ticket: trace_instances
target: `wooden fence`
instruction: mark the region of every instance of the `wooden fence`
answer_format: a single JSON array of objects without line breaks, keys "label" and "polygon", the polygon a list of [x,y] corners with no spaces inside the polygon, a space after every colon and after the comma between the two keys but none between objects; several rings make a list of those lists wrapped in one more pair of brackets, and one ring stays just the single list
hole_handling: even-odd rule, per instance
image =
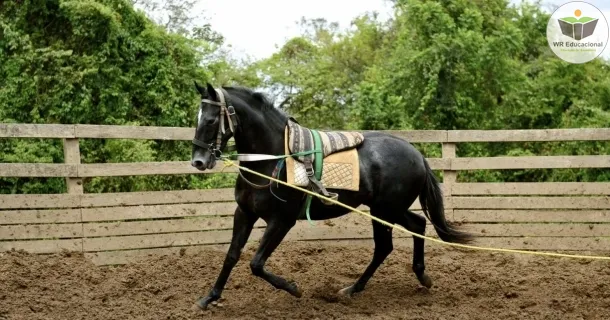
[{"label": "wooden fence", "polygon": [[[96,264],[120,264],[151,254],[176,254],[186,247],[190,252],[209,245],[226,245],[231,239],[232,216],[235,206],[232,189],[191,190],[87,194],[83,193],[83,178],[105,176],[196,174],[220,174],[222,163],[213,171],[200,172],[192,168],[188,161],[162,162],[81,164],[78,139],[128,139],[191,140],[195,129],[189,128],[78,125],[0,124],[0,138],[58,138],[64,141],[65,163],[0,163],[0,177],[66,177],[68,189],[67,194],[30,194],[0,195],[0,251],[18,249],[39,253],[51,253],[66,249],[85,252]],[[550,182],[524,183],[456,183],[456,173],[461,170],[585,168],[610,168],[610,155],[494,157],[456,158],[456,144],[470,142],[593,141],[610,141],[610,129],[588,129],[461,131],[388,131],[394,135],[412,142],[442,144],[442,158],[428,158],[432,168],[443,171],[443,185],[447,213],[450,220],[459,221],[478,236],[477,245],[520,249],[601,252],[610,250],[610,183]],[[289,233],[287,240],[339,240],[370,239],[373,233],[367,217],[351,214],[328,222],[319,222],[313,227],[302,221]],[[251,241],[259,240],[265,225],[261,220],[252,234]],[[411,209],[419,212],[420,206],[417,200]],[[429,226],[427,235],[436,236],[433,229]],[[235,173],[234,168],[227,168],[226,172]],[[406,237],[396,232],[394,237]]]}]

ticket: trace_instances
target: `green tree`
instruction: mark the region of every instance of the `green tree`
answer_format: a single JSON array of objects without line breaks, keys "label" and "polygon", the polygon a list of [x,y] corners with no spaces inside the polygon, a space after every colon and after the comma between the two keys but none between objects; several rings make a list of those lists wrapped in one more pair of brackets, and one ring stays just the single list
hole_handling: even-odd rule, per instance
[{"label": "green tree", "polygon": [[377,19],[376,14],[367,14],[353,20],[352,28],[344,33],[340,32],[336,23],[330,23],[322,19],[303,19],[300,23],[304,36],[291,39],[276,53],[267,59],[257,62],[256,66],[263,79],[263,84],[280,101],[290,100],[282,106],[294,116],[302,120],[303,124],[327,128],[348,128],[351,122],[349,110],[356,98],[354,88],[362,80],[365,70],[374,64],[377,50],[382,44],[383,25]]},{"label": "green tree", "polygon": [[[207,40],[168,31],[154,23],[143,13],[135,10],[130,2],[125,0],[97,0],[81,1],[59,0],[40,1],[27,0],[18,2],[4,2],[0,8],[0,25],[2,33],[0,40],[0,117],[3,122],[36,123],[143,125],[192,127],[195,123],[197,97],[192,80],[210,81],[210,72],[202,66],[202,60],[216,48]],[[190,146],[185,142],[161,142],[118,140],[98,140],[82,140],[81,149],[84,162],[110,162],[162,160],[185,160],[189,158]],[[63,162],[60,141],[16,140],[0,141],[0,162]],[[189,188],[190,177],[168,177],[97,178],[85,185],[86,191],[129,190],[160,188]],[[27,181],[23,179],[3,179],[0,186],[3,193],[18,191],[60,192],[64,189],[62,179],[36,179]]]},{"label": "green tree", "polygon": [[[511,5],[505,0],[478,1],[414,0],[396,0],[394,18],[384,24],[377,22],[372,14],[354,19],[354,29],[341,33],[337,26],[320,19],[302,20],[303,36],[292,39],[270,58],[259,62],[266,86],[273,88],[276,96],[292,96],[287,110],[307,125],[325,128],[352,128],[372,130],[401,129],[525,129],[608,126],[608,118],[610,72],[608,61],[598,59],[583,65],[570,64],[559,59],[549,50],[546,38],[546,26],[550,15],[541,9],[540,3]],[[548,144],[460,144],[458,155],[465,156],[576,154],[607,154],[610,150],[607,143],[568,143],[552,146]],[[608,180],[610,176],[597,170],[516,170],[503,172],[464,172],[458,178],[469,181],[491,180],[502,181],[536,181],[560,179]],[[422,148],[425,154],[438,156],[438,148],[427,146]]]}]

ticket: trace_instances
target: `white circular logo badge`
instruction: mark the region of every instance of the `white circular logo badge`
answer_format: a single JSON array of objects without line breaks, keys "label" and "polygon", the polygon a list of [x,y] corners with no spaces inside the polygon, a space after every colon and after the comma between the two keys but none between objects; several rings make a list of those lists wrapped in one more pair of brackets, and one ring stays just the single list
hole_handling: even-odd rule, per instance
[{"label": "white circular logo badge", "polygon": [[581,1],[574,1],[561,5],[552,15],[547,26],[547,37],[548,43],[554,54],[563,60],[568,62],[577,64],[589,62],[599,56],[604,50],[607,45],[609,34],[609,25],[607,20],[601,11],[591,4]]}]

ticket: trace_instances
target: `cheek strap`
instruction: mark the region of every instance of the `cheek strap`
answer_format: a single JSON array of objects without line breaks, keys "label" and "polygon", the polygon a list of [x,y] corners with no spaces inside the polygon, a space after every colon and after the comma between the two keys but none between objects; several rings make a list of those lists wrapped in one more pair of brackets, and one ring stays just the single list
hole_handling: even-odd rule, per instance
[{"label": "cheek strap", "polygon": [[229,128],[232,133],[236,132],[235,131],[235,127],[238,122],[237,116],[234,108],[231,104],[229,99],[227,99],[224,93],[224,89],[215,89],[219,97],[219,102],[207,99],[202,99],[202,102],[218,106],[220,107],[219,122],[220,120],[219,128],[217,136],[215,143],[206,143],[195,138],[192,141],[193,144],[203,148],[212,151],[215,156],[217,150],[220,154],[220,149],[217,149],[222,147],[222,136],[226,133],[225,118],[228,123]]}]

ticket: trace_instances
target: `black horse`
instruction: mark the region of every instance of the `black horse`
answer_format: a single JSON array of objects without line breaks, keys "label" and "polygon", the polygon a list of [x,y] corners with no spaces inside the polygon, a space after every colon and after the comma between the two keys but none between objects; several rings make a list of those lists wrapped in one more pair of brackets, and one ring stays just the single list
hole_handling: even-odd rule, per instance
[{"label": "black horse", "polygon": [[[371,214],[391,223],[396,223],[413,232],[424,235],[427,219],[408,210],[418,196],[423,210],[441,239],[448,242],[466,243],[470,241],[471,236],[450,226],[445,219],[442,194],[439,184],[423,155],[406,141],[387,134],[376,132],[366,132],[364,141],[357,148],[360,165],[360,191],[334,190],[339,196],[338,200],[354,208],[363,203],[370,208]],[[233,135],[238,154],[284,155],[284,130],[290,118],[274,106],[262,93],[254,92],[247,88],[225,87],[216,90],[209,84],[204,88],[194,83],[202,98],[198,115],[196,132],[193,141],[192,166],[202,171],[214,167],[219,154]],[[235,211],[232,238],[222,269],[214,286],[207,296],[197,301],[196,305],[205,310],[211,302],[219,299],[231,272],[235,266],[257,220],[262,218],[267,225],[259,246],[250,264],[252,273],[268,282],[276,288],[284,290],[298,298],[303,294],[296,284],[276,275],[265,269],[266,261],[299,219],[304,197],[302,192],[279,184],[270,184],[268,180],[247,172],[241,172],[235,185],[235,198],[238,205]],[[379,266],[393,250],[392,229],[373,220],[373,230],[375,247],[372,260],[362,275],[353,285],[341,290],[341,294],[349,295],[362,291]],[[413,237],[414,248],[412,269],[421,284],[429,289],[433,283],[425,272],[424,255],[424,239]],[[315,196],[311,203],[310,216],[312,220],[332,219],[351,212],[340,206],[324,204]],[[277,160],[241,162],[240,165],[263,174],[270,176],[276,167]],[[285,166],[279,173],[278,179],[286,180]]]}]

